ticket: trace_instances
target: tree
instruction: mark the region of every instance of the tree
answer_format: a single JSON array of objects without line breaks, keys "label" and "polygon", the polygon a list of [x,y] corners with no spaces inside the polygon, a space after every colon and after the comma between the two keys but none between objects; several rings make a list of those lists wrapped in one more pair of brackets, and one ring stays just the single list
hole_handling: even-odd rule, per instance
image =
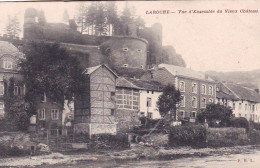
[{"label": "tree", "polygon": [[19,36],[19,34],[21,30],[20,29],[20,24],[18,20],[17,16],[14,16],[12,19],[9,15],[8,17],[8,22],[5,28],[5,33],[7,36],[7,37],[12,39],[20,37]]},{"label": "tree", "polygon": [[157,105],[159,109],[160,114],[163,118],[166,114],[170,114],[170,120],[172,120],[173,115],[176,120],[176,114],[177,106],[176,106],[181,100],[181,96],[180,91],[176,89],[174,85],[167,85],[163,90],[162,96],[161,94],[159,97],[159,101],[158,99]]},{"label": "tree", "polygon": [[113,29],[112,31],[112,35],[116,32],[118,32],[117,27],[118,29],[119,17],[118,19],[117,9],[116,2],[110,1],[111,2],[106,2],[105,6],[106,8],[106,12],[107,22],[110,26],[111,24]]},{"label": "tree", "polygon": [[78,30],[82,33],[84,33],[86,30],[87,25],[86,22],[87,13],[88,11],[87,12],[88,9],[86,5],[86,3],[82,3],[82,1],[77,7],[76,22],[78,25],[80,30]]},{"label": "tree", "polygon": [[72,100],[74,94],[81,93],[84,88],[84,76],[82,73],[82,69],[77,58],[72,56],[68,54],[65,49],[61,48],[59,44],[55,43],[33,42],[27,43],[24,49],[25,59],[21,60],[21,63],[19,64],[21,73],[24,77],[26,88],[26,100],[32,104],[35,104],[35,98],[45,93],[49,99],[62,105],[64,104],[64,99],[68,100]]},{"label": "tree", "polygon": [[210,126],[213,126],[215,121],[220,121],[220,126],[227,126],[229,124],[232,117],[232,109],[229,107],[224,106],[219,104],[215,104],[211,103],[212,104],[208,104],[205,109],[202,110],[197,116],[198,121],[201,122],[205,122],[203,121],[207,120]]},{"label": "tree", "polygon": [[11,125],[16,127],[16,129],[23,130],[27,130],[27,128],[29,124],[29,120],[31,116],[30,112],[28,112],[33,110],[30,110],[31,106],[28,106],[28,105],[25,101],[24,97],[22,95],[18,96],[19,95],[14,95],[14,85],[23,86],[23,82],[19,81],[15,81],[15,78],[13,77],[8,80],[4,79],[5,89],[4,99],[5,105],[5,109],[6,115],[5,113],[5,118]]}]

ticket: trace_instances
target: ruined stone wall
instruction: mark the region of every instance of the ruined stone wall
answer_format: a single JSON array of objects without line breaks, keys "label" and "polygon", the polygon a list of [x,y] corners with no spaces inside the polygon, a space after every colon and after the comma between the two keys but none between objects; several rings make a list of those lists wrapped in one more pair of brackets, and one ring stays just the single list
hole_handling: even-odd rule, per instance
[{"label": "ruined stone wall", "polygon": [[128,37],[115,37],[101,44],[101,48],[106,58],[107,57],[108,57],[109,63],[113,66],[122,66],[126,63],[129,67],[144,68],[145,68],[147,63],[147,45],[148,43],[144,40],[136,38]]}]

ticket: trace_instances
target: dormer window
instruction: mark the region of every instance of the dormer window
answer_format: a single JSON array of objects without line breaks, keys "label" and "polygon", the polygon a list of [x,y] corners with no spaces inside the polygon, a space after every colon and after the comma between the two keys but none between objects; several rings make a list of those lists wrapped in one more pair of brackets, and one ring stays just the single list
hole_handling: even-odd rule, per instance
[{"label": "dormer window", "polygon": [[7,60],[6,59],[3,63],[4,65],[4,69],[13,69],[13,63],[11,61]]},{"label": "dormer window", "polygon": [[128,64],[123,64],[123,67],[128,67]]}]

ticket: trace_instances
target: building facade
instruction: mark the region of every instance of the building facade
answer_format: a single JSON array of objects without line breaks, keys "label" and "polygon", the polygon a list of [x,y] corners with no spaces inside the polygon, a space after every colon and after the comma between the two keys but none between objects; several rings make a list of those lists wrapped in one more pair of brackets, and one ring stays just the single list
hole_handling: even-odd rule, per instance
[{"label": "building facade", "polygon": [[4,99],[5,91],[10,84],[10,79],[13,79],[14,84],[13,88],[14,92],[13,91],[14,96],[24,96],[25,88],[24,84],[22,84],[23,77],[18,73],[17,62],[18,64],[19,59],[23,58],[23,54],[12,44],[6,41],[0,41],[0,118],[4,118],[6,112],[5,111],[5,105]]},{"label": "building facade", "polygon": [[217,90],[216,103],[232,108],[234,117],[243,117],[250,121],[256,122],[260,122],[260,93],[250,88],[244,87],[237,84],[229,83],[219,83],[217,87]]},{"label": "building facade", "polygon": [[118,77],[116,83],[116,104],[115,117],[117,125],[117,131],[120,132],[129,132],[135,126],[140,125],[139,117],[140,101],[140,90],[141,88],[135,85],[123,77]]},{"label": "building facade", "polygon": [[97,134],[101,134],[105,133],[116,134],[116,124],[114,115],[116,106],[115,94],[116,90],[116,80],[117,76],[110,68],[105,65],[99,65],[91,68],[87,68],[84,73],[87,79],[86,88],[80,95],[75,96],[74,128],[77,133],[86,133],[90,135]]},{"label": "building facade", "polygon": [[174,85],[181,93],[181,101],[178,106],[176,117],[179,120],[185,119],[189,119],[191,123],[194,122],[198,112],[202,109],[206,108],[206,104],[213,103],[216,97],[216,84],[213,80],[202,73],[185,68],[167,64],[161,64],[156,68],[152,69],[149,73],[145,74],[142,78],[148,80],[154,80],[160,82],[165,85],[170,84]]}]

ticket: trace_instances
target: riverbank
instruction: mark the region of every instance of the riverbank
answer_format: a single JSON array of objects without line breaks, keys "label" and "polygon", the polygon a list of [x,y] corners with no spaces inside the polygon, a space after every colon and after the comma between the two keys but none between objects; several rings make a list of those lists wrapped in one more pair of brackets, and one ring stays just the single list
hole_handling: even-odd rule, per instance
[{"label": "riverbank", "polygon": [[0,159],[0,166],[15,167],[26,167],[24,166],[36,167],[40,166],[42,167],[65,165],[73,165],[79,163],[77,162],[82,162],[86,161],[91,162],[103,162],[120,161],[118,162],[125,161],[131,161],[144,159],[147,160],[172,160],[180,158],[199,157],[211,156],[218,155],[223,155],[238,154],[242,152],[244,153],[249,152],[254,149],[260,150],[260,146],[238,146],[232,147],[210,148],[204,148],[196,149],[189,147],[183,147],[173,148],[169,149],[161,147],[159,148],[149,147],[137,144],[132,144],[130,149],[119,151],[105,151],[102,153],[87,153],[89,152],[78,154],[70,154],[52,153],[47,155],[35,156],[31,156],[11,158],[6,158]]}]

